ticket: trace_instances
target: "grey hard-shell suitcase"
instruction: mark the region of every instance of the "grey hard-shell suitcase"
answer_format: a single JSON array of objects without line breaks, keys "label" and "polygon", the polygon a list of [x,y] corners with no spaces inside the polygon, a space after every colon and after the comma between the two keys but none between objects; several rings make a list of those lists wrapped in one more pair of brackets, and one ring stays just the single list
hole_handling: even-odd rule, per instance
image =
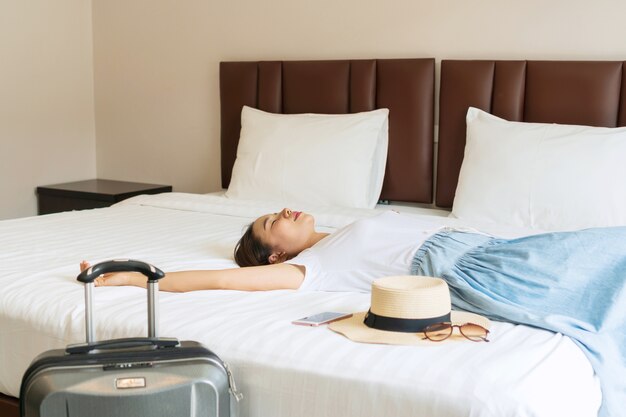
[{"label": "grey hard-shell suitcase", "polygon": [[[197,342],[157,337],[157,326],[158,280],[164,276],[162,271],[144,262],[132,260],[114,260],[100,263],[82,272],[76,279],[85,283],[86,344],[69,345],[66,349],[47,351],[35,358],[23,376],[20,393],[20,415],[28,417],[79,417],[127,416],[174,417],[233,417],[236,413],[236,403],[241,397],[236,388],[229,367],[208,349]],[[122,271],[140,272],[148,277],[148,337],[120,339],[95,342],[93,335],[92,310],[92,293],[93,281],[102,274]]]}]

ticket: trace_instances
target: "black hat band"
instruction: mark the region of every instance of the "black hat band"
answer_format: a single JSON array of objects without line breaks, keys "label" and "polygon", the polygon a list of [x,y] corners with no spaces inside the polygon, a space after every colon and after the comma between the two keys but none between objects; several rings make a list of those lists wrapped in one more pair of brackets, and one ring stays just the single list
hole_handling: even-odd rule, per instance
[{"label": "black hat band", "polygon": [[387,317],[375,314],[370,311],[366,314],[363,322],[368,327],[380,330],[399,332],[422,332],[428,325],[451,321],[450,313],[438,317],[419,319],[410,319]]}]

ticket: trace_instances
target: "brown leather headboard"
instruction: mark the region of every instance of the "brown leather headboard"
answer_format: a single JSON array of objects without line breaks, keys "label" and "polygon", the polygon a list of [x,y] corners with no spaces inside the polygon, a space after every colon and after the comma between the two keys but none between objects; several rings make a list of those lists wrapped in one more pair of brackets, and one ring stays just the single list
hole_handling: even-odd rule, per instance
[{"label": "brown leather headboard", "polygon": [[508,120],[515,121],[572,124],[613,127],[626,125],[626,88],[622,87],[626,74],[626,68],[623,61],[487,61],[443,60],[441,66],[438,161],[436,204],[441,207],[452,207],[464,151],[466,130],[465,115],[469,106],[476,107]]},{"label": "brown leather headboard", "polygon": [[222,187],[227,188],[230,182],[241,128],[240,121],[241,109],[245,105],[274,113],[322,113],[335,114],[367,111],[379,108],[389,108],[389,144],[388,159],[381,199],[389,200],[431,203],[433,198],[434,71],[435,64],[434,58],[417,59],[243,62],[220,62],[221,134],[221,163]]}]

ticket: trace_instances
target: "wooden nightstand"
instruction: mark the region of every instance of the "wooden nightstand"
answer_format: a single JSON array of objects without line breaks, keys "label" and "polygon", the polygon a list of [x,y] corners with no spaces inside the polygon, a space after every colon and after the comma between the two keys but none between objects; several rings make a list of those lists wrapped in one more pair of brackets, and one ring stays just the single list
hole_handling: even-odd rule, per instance
[{"label": "wooden nightstand", "polygon": [[115,203],[140,194],[155,194],[172,191],[172,186],[118,181],[98,179],[43,186],[37,187],[38,203],[38,215],[47,214],[65,211],[107,207]]}]

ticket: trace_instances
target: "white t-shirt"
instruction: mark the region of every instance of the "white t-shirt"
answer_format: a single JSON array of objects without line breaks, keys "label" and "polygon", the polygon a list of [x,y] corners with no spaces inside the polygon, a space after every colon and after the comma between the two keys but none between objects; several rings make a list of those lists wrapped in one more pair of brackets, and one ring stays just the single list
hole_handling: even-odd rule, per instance
[{"label": "white t-shirt", "polygon": [[391,211],[387,211],[376,216],[356,221],[324,238],[312,247],[305,250],[286,263],[305,266],[305,277],[300,290],[371,292],[372,280],[387,276],[409,274],[412,261],[417,250],[425,240],[442,228],[442,220],[429,220]]}]

